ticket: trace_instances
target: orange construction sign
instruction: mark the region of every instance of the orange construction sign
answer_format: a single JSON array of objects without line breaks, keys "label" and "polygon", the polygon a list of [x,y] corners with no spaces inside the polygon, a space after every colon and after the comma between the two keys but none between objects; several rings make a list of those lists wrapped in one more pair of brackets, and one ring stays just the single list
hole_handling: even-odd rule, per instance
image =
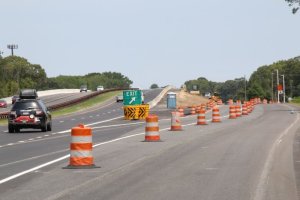
[{"label": "orange construction sign", "polygon": [[278,91],[282,91],[283,90],[283,86],[282,85],[278,85],[277,88]]}]

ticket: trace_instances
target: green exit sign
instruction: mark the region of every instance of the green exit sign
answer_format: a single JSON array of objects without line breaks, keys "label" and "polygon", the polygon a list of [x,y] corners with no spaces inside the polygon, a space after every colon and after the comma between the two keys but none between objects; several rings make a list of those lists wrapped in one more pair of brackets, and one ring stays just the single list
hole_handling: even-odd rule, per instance
[{"label": "green exit sign", "polygon": [[142,104],[142,100],[141,96],[142,94],[141,90],[127,90],[123,91],[123,104],[126,105],[138,105]]}]

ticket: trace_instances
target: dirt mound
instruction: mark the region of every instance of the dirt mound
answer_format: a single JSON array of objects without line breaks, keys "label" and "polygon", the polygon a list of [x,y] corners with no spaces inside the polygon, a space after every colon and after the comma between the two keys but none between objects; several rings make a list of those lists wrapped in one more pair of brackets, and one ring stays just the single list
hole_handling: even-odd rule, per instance
[{"label": "dirt mound", "polygon": [[184,106],[184,107],[188,106],[199,105],[203,103],[206,103],[210,100],[207,98],[205,98],[201,96],[195,94],[191,94],[182,90],[178,92],[175,93],[177,93],[176,98],[177,96],[177,106]]}]

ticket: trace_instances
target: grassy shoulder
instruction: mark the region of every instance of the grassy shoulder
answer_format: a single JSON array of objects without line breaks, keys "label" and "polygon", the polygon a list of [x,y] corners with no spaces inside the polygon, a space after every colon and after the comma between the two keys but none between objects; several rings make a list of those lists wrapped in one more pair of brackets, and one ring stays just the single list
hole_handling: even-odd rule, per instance
[{"label": "grassy shoulder", "polygon": [[[113,91],[115,92],[110,92],[102,94],[90,99],[78,104],[60,109],[56,110],[51,112],[53,118],[74,113],[90,108],[94,106],[102,103],[112,98],[121,93],[120,91]],[[0,125],[7,125],[7,119],[1,119],[0,121]]]},{"label": "grassy shoulder", "polygon": [[293,98],[294,99],[290,102],[295,105],[300,106],[300,97],[297,97]]}]

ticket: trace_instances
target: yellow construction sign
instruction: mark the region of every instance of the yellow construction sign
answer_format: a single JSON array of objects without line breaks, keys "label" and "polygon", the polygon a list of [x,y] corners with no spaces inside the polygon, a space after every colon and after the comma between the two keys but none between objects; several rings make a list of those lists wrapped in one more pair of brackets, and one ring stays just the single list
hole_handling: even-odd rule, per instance
[{"label": "yellow construction sign", "polygon": [[136,105],[128,106],[124,106],[124,115],[125,119],[131,120],[134,119],[145,119],[149,114],[149,104],[144,104],[142,105]]}]

